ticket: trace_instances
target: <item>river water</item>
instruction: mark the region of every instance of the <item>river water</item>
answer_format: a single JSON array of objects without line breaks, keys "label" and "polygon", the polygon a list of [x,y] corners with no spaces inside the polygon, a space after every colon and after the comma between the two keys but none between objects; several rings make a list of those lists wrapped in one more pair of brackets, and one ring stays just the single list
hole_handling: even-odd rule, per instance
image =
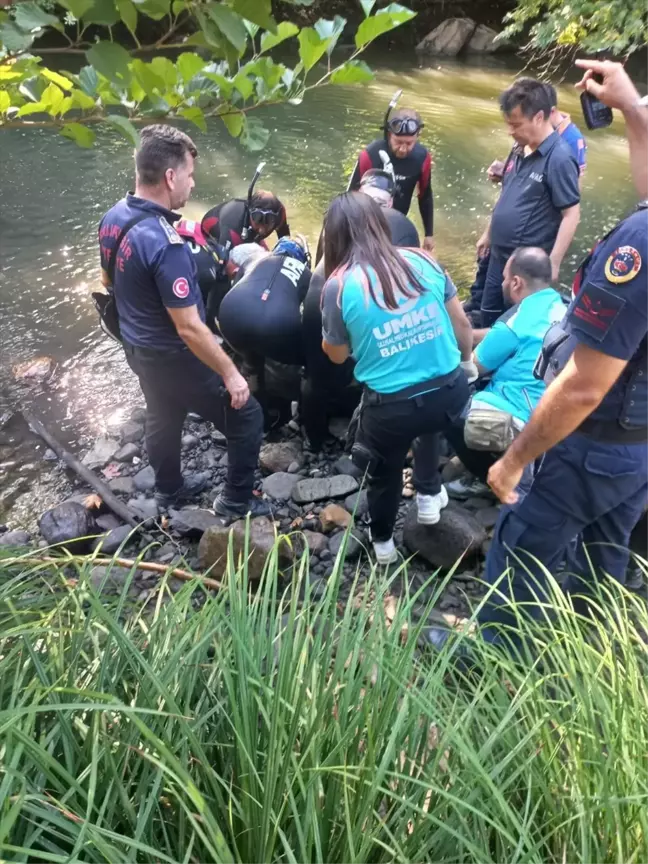
[{"label": "river water", "polygon": [[[76,450],[142,403],[137,384],[117,345],[100,333],[90,293],[99,284],[96,227],[103,212],[133,186],[132,150],[124,140],[109,133],[91,150],[82,150],[51,131],[8,131],[2,133],[3,170],[0,221],[0,313],[2,324],[0,379],[0,414],[31,404],[52,430]],[[301,106],[274,106],[258,112],[273,134],[262,155],[246,153],[216,121],[205,134],[189,129],[199,149],[194,197],[185,210],[187,216],[198,219],[208,208],[229,197],[244,195],[257,162],[263,157],[267,164],[260,188],[272,188],[285,203],[291,226],[315,243],[329,199],[344,188],[359,148],[377,135],[387,102],[397,88],[405,90],[400,105],[415,104],[425,119],[423,141],[434,154],[435,232],[438,256],[460,288],[466,289],[472,281],[476,241],[498,192],[486,179],[485,169],[495,157],[504,158],[509,146],[496,98],[521,67],[516,58],[446,63],[428,68],[412,68],[411,57],[392,59],[372,61],[377,80],[365,88],[324,88],[309,94]],[[622,126],[618,119],[610,129],[588,134],[589,164],[583,187],[582,219],[576,240],[562,267],[561,282],[567,286],[583,253],[634,203]],[[41,477],[41,451],[31,440],[29,452],[15,450],[21,435],[14,423],[0,433],[0,520],[22,521],[56,495],[56,483],[46,473]],[[13,383],[12,366],[40,355],[50,355],[58,364],[48,385],[29,389]],[[577,95],[569,84],[559,89],[560,105],[582,126]],[[421,228],[418,211],[410,214]]]}]

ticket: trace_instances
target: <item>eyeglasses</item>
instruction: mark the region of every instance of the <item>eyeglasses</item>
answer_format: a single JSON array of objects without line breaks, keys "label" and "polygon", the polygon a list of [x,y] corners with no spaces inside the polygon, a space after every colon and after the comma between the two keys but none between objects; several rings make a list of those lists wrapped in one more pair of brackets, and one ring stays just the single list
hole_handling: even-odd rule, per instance
[{"label": "eyeglasses", "polygon": [[389,121],[387,125],[390,132],[397,136],[410,136],[418,134],[420,130],[424,127],[425,124],[413,118],[394,118]]},{"label": "eyeglasses", "polygon": [[265,226],[274,225],[278,220],[281,214],[277,211],[271,210],[265,210],[258,208],[252,208],[249,212],[254,221],[259,224]]}]

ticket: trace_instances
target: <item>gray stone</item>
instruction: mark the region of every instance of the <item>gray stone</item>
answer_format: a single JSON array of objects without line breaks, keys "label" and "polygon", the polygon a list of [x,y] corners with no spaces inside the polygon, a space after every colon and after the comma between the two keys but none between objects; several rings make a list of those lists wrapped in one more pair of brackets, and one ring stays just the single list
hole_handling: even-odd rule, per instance
[{"label": "gray stone", "polygon": [[308,530],[303,530],[301,533],[305,540],[309,550],[312,555],[320,556],[324,551],[328,551],[328,540],[323,534]]},{"label": "gray stone", "polygon": [[39,530],[44,540],[50,545],[62,545],[66,548],[78,552],[88,551],[97,532],[95,521],[90,511],[78,503],[67,501],[52,508],[44,513],[39,519]]},{"label": "gray stone", "polygon": [[358,489],[358,483],[356,479],[347,475],[338,475],[333,477],[306,479],[298,481],[293,491],[293,498],[296,502],[301,504],[343,497],[350,494]]},{"label": "gray stone", "polygon": [[114,439],[101,437],[96,440],[91,450],[86,453],[82,459],[82,464],[93,470],[104,467],[114,456],[121,446],[118,441]]},{"label": "gray stone", "polygon": [[95,517],[95,520],[97,527],[106,532],[118,527],[122,524],[118,518],[113,513],[107,513]]},{"label": "gray stone", "polygon": [[154,555],[155,559],[160,563],[169,564],[178,554],[178,550],[174,543],[170,541],[166,541],[159,549],[155,550]]},{"label": "gray stone", "polygon": [[140,440],[144,433],[144,429],[143,425],[132,420],[129,420],[120,428],[120,437],[123,444],[134,443]]},{"label": "gray stone", "polygon": [[463,555],[465,559],[475,554],[486,538],[485,531],[473,515],[452,501],[441,512],[440,521],[435,525],[428,526],[417,524],[417,505],[412,505],[407,512],[403,529],[403,542],[409,551],[420,554],[423,558],[435,567],[451,568]]},{"label": "gray stone", "polygon": [[366,514],[368,510],[367,490],[363,489],[347,497],[344,502],[345,508],[351,513],[355,513],[356,519]]},{"label": "gray stone", "polygon": [[202,535],[210,526],[222,524],[222,520],[209,510],[193,508],[183,508],[179,511],[171,510],[170,513],[171,517],[170,524],[173,529],[183,536],[195,538],[201,537]]},{"label": "gray stone", "polygon": [[222,455],[222,456],[219,462],[219,466],[222,468],[227,468],[229,464],[229,459],[228,454],[227,452]]},{"label": "gray stone", "polygon": [[124,463],[132,461],[134,458],[139,456],[141,452],[140,448],[137,444],[130,442],[121,447],[114,455],[114,459],[118,462]]},{"label": "gray stone", "polygon": [[262,483],[262,489],[263,493],[274,499],[285,500],[291,497],[293,490],[299,479],[295,474],[284,472],[277,472],[265,478]]},{"label": "gray stone", "polygon": [[120,525],[95,540],[94,549],[104,554],[111,555],[115,553],[129,536],[134,529],[128,525]]},{"label": "gray stone", "polygon": [[493,53],[498,50],[499,45],[495,41],[498,35],[497,31],[480,23],[476,28],[468,42],[465,46],[465,50],[469,53]]},{"label": "gray stone", "polygon": [[56,453],[49,448],[44,451],[43,458],[46,461],[57,461],[58,457]]},{"label": "gray stone", "polygon": [[[235,563],[245,550],[246,521],[240,519],[230,526],[222,525],[215,525],[207,529],[200,540],[198,548],[199,565],[201,569],[212,568],[209,575],[221,575],[227,566],[229,539],[231,534],[234,559]],[[261,577],[267,556],[275,546],[276,536],[274,523],[266,517],[259,517],[249,521],[249,554],[247,566],[249,578],[256,581]],[[285,539],[279,545],[279,561],[281,566],[286,566],[291,563],[293,555],[291,547]]]},{"label": "gray stone", "polygon": [[215,429],[211,431],[211,438],[216,446],[225,447],[227,444],[227,439],[225,435],[218,430]]},{"label": "gray stone", "polygon": [[363,473],[349,456],[342,456],[334,463],[333,468],[336,474],[347,475],[357,478],[361,477]]},{"label": "gray stone", "polygon": [[292,474],[297,474],[300,470],[300,466],[299,462],[295,461],[288,466],[287,473]]},{"label": "gray stone", "polygon": [[499,517],[499,507],[488,507],[490,508],[478,510],[475,514],[476,519],[482,527],[488,530],[494,527]]},{"label": "gray stone", "polygon": [[128,496],[132,495],[135,488],[134,482],[132,477],[119,477],[108,481],[108,485],[111,490],[112,491],[117,494],[128,495]]},{"label": "gray stone", "polygon": [[127,502],[135,517],[141,521],[145,522],[158,517],[159,513],[158,505],[154,499],[139,497],[131,499]]},{"label": "gray stone", "polygon": [[416,46],[416,50],[421,53],[434,56],[457,56],[469,42],[477,27],[476,23],[470,18],[451,18],[445,20],[433,30]]},{"label": "gray stone", "polygon": [[140,470],[132,479],[133,479],[134,486],[137,491],[144,492],[152,491],[155,486],[155,474],[153,469],[150,465]]},{"label": "gray stone", "polygon": [[475,511],[492,507],[492,498],[475,497],[471,497],[464,501],[463,503],[466,508]]},{"label": "gray stone", "polygon": [[146,417],[146,410],[141,407],[137,407],[132,410],[130,417],[131,420],[137,423],[144,424]]},{"label": "gray stone", "polygon": [[17,530],[8,531],[0,536],[0,547],[24,546],[29,544],[31,540],[30,534],[24,530],[16,529]]},{"label": "gray stone", "polygon": [[352,533],[347,534],[343,531],[341,531],[329,539],[329,550],[334,558],[337,557],[339,551],[346,539],[345,560],[349,562],[358,558],[363,548],[363,538],[359,535]]},{"label": "gray stone", "polygon": [[107,593],[113,593],[121,591],[124,584],[130,577],[130,570],[126,568],[104,566],[99,565],[92,568],[90,576],[90,582],[96,590],[101,590]]},{"label": "gray stone", "polygon": [[181,439],[181,445],[183,449],[191,449],[198,444],[198,439],[195,435],[189,434],[184,434]]},{"label": "gray stone", "polygon": [[259,463],[262,470],[269,473],[287,472],[288,468],[294,463],[298,463],[299,468],[303,463],[303,452],[301,443],[297,441],[287,441],[283,442],[266,444],[261,447],[259,458]]}]

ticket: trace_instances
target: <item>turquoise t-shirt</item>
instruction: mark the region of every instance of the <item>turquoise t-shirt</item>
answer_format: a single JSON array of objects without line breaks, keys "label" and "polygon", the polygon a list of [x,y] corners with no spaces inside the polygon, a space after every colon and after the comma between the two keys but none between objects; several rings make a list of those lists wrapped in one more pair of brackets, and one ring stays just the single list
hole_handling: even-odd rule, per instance
[{"label": "turquoise t-shirt", "polygon": [[481,366],[494,373],[485,389],[475,394],[473,401],[488,403],[526,423],[545,390],[545,383],[533,377],[533,369],[539,354],[545,334],[550,325],[563,318],[567,308],[557,292],[549,287],[529,295],[497,321],[475,351],[476,358]]},{"label": "turquoise t-shirt", "polygon": [[357,380],[379,393],[391,393],[451,372],[459,366],[461,356],[445,304],[457,291],[446,273],[430,259],[407,249],[398,250],[416,274],[426,291],[411,298],[397,294],[398,310],[384,308],[381,288],[372,267],[368,269],[378,304],[372,299],[364,273],[359,266],[352,267],[339,278],[335,275],[328,280],[323,290],[323,339],[333,345],[349,345],[356,364],[354,373]]}]

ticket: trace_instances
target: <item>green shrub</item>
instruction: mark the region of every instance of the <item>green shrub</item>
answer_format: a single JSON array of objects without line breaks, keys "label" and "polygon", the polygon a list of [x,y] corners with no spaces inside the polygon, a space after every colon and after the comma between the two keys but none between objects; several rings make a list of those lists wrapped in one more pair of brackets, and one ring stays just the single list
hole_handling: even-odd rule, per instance
[{"label": "green shrub", "polygon": [[[520,664],[465,634],[480,659],[480,672],[467,675],[454,670],[452,646],[438,654],[424,647],[421,595],[392,598],[389,579],[376,572],[343,603],[339,598],[340,562],[323,598],[301,604],[308,567],[307,555],[296,563],[290,586],[279,580],[273,555],[258,591],[250,598],[245,569],[231,560],[224,590],[205,597],[197,580],[171,596],[165,576],[146,610],[129,599],[130,573],[117,600],[94,589],[86,562],[72,560],[67,567],[13,561],[2,568],[0,586],[0,858],[13,861],[86,862],[425,862],[642,862],[648,860],[648,718],[647,655],[640,629],[648,630],[648,615],[640,600],[610,587],[604,600],[615,614],[599,625],[578,620],[567,601],[556,597],[557,618],[541,628],[522,623],[536,660]],[[70,566],[78,569],[78,585],[70,577]]]}]

